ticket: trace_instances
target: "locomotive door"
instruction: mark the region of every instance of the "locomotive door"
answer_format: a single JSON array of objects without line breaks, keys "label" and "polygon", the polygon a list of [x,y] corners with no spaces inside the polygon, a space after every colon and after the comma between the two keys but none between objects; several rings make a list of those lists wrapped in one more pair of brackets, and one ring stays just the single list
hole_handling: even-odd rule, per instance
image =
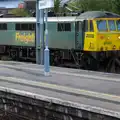
[{"label": "locomotive door", "polygon": [[77,49],[81,49],[82,50],[83,49],[83,45],[84,33],[82,28],[83,26],[83,22],[81,21],[77,21],[75,24],[75,48]]}]

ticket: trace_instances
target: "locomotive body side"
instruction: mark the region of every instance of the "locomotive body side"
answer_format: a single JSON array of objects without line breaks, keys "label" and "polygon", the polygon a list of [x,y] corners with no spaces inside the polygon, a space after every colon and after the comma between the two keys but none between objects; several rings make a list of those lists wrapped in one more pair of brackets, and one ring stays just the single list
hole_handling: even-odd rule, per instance
[{"label": "locomotive body side", "polygon": [[[69,67],[74,63],[77,67],[78,68],[80,67],[86,69],[98,70],[99,69],[101,65],[101,60],[103,65],[107,63],[103,61],[107,61],[108,64],[109,57],[107,55],[107,54],[110,50],[110,52],[119,51],[120,49],[120,44],[119,39],[120,41],[119,24],[115,21],[119,20],[120,17],[110,17],[107,12],[107,17],[104,12],[99,11],[101,12],[96,11],[98,12],[87,12],[82,14],[78,17],[49,17],[48,20],[48,29],[49,33],[48,35],[49,41],[50,57],[50,61],[51,65],[59,66],[63,65],[63,66],[69,63]],[[35,61],[36,56],[35,52],[36,52],[35,46],[36,42],[35,38],[36,19],[34,18],[0,18],[0,31],[0,54],[1,52],[1,47],[5,48],[3,53],[8,55],[14,60],[24,59],[27,60],[31,60]],[[110,20],[113,20],[113,23],[108,24]],[[113,28],[116,30],[111,30],[109,29]],[[110,57],[113,58],[113,57],[110,53]],[[116,57],[120,56],[117,53]],[[45,33],[44,35],[44,42],[45,40]],[[102,22],[106,22],[106,25]],[[104,16],[104,18],[101,17]],[[114,27],[113,25],[114,22]],[[41,47],[41,42],[40,45]]]},{"label": "locomotive body side", "polygon": [[[36,20],[35,18],[0,18],[0,25],[6,24],[6,29],[4,30],[0,30],[0,37],[1,35],[0,42],[0,48],[4,47],[6,48],[4,52],[2,53],[4,53],[15,59],[20,59],[24,57],[24,59],[28,59],[34,58],[34,62],[35,60],[35,46],[36,42],[35,38]],[[50,52],[55,60],[55,56],[54,58],[56,52],[59,52],[57,56],[61,56],[63,60],[64,59],[68,59],[67,60],[71,59],[70,56],[70,51],[68,50],[74,49],[75,51],[75,45],[78,43],[75,43],[75,21],[74,23],[75,17],[53,17],[48,19],[49,43]],[[45,33],[44,35],[44,42],[45,40]],[[41,47],[41,42],[40,45]]]},{"label": "locomotive body side", "polygon": [[[0,31],[0,35],[2,39],[0,41],[0,45],[4,45],[27,46],[31,46],[35,47],[35,19],[31,20],[33,21],[29,20],[32,18],[29,18],[25,21],[21,20],[24,18],[20,18],[15,21],[11,20],[7,20],[10,19],[10,18],[5,19],[1,18],[0,17],[0,25],[6,24],[6,29],[1,29]],[[62,20],[59,18],[49,18],[48,24],[49,38],[49,46],[50,48],[63,49],[75,49],[75,26],[74,21],[68,18],[67,20]],[[45,39],[45,34],[44,36],[44,41]],[[4,21],[4,23],[1,22],[2,21]],[[24,19],[26,19],[25,17]]]}]

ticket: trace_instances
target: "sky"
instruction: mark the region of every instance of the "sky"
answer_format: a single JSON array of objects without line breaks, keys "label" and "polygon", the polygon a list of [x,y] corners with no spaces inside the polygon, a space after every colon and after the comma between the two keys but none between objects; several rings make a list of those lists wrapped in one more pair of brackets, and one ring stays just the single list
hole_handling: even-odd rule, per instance
[{"label": "sky", "polygon": [[[3,7],[10,8],[14,8],[18,7],[18,5],[19,3],[25,1],[23,0],[0,0],[0,8]],[[62,0],[62,3],[64,3],[70,0]]]}]

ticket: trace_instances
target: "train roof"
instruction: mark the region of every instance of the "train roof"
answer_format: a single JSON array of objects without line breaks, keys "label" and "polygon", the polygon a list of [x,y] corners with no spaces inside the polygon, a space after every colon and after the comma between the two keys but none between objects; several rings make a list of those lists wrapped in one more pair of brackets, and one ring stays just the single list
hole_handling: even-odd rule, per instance
[{"label": "train roof", "polygon": [[[13,18],[0,18],[0,23],[12,22],[15,23],[13,22],[20,23],[32,23],[36,22],[36,18],[34,17],[15,17],[17,18],[11,17]],[[74,16],[70,17],[48,17],[48,21],[51,22],[72,22],[78,19],[76,18],[78,17],[72,17]],[[79,20],[82,21],[82,20],[83,19]]]},{"label": "train roof", "polygon": [[[120,15],[110,12],[104,11],[90,11],[82,13],[78,16],[71,16],[57,17],[48,17],[48,21],[51,22],[68,22],[81,21],[90,19],[101,18],[120,18]],[[34,17],[14,17],[10,18],[0,18],[0,23],[6,23],[11,22],[15,23],[13,22],[18,23],[34,23],[36,22],[36,18]]]},{"label": "train roof", "polygon": [[89,19],[102,18],[120,18],[120,15],[119,14],[111,13],[113,12],[103,11],[89,11],[85,12],[79,15],[81,16],[77,17],[80,19]]}]

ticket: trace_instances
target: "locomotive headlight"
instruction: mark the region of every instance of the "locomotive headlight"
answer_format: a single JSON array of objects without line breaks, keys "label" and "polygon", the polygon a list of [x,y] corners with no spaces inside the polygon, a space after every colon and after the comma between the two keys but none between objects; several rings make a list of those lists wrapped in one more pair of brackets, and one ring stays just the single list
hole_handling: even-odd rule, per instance
[{"label": "locomotive headlight", "polygon": [[108,37],[108,41],[110,38],[111,37]]},{"label": "locomotive headlight", "polygon": [[120,36],[118,38],[120,41]]}]

